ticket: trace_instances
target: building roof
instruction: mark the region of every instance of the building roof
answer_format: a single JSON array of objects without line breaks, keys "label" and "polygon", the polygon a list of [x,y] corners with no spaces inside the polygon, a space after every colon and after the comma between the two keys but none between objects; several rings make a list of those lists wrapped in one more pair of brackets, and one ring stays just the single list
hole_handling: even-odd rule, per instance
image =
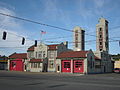
[{"label": "building roof", "polygon": [[63,52],[59,54],[57,58],[86,58],[88,56],[86,54],[90,51],[66,51],[68,52]]},{"label": "building roof", "polygon": [[54,44],[52,45],[46,45],[48,46],[48,50],[57,50],[57,46],[60,44]]},{"label": "building roof", "polygon": [[27,57],[27,53],[14,53],[10,55],[9,58],[10,58],[13,59],[11,58],[18,59],[26,59]]},{"label": "building roof", "polygon": [[34,49],[35,45],[33,45],[29,47],[27,51],[34,51]]},{"label": "building roof", "polygon": [[95,56],[95,60],[101,60],[99,57]]},{"label": "building roof", "polygon": [[[51,45],[46,45],[48,46],[48,50],[57,50],[57,46],[60,44],[53,44]],[[34,47],[36,46],[33,45],[29,47],[27,51],[34,51]]]},{"label": "building roof", "polygon": [[0,54],[0,60],[8,60],[8,57],[6,56],[1,56]]},{"label": "building roof", "polygon": [[30,62],[42,62],[44,60],[40,59],[31,59]]}]

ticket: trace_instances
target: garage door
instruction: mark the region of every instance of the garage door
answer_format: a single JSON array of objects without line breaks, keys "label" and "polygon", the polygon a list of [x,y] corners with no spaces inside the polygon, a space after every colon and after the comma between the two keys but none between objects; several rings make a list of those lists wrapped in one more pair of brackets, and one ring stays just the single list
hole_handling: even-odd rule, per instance
[{"label": "garage door", "polygon": [[83,73],[84,68],[83,61],[84,60],[74,60],[73,63],[74,63],[73,66],[74,67],[73,70],[74,73]]},{"label": "garage door", "polygon": [[18,59],[10,61],[10,70],[17,71],[23,71],[23,63],[21,59]]},{"label": "garage door", "polygon": [[62,60],[62,72],[71,72],[71,60]]}]

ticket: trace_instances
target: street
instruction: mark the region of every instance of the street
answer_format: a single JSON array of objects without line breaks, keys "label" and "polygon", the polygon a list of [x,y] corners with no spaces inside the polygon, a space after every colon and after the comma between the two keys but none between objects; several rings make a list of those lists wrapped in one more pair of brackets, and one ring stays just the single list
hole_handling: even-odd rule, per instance
[{"label": "street", "polygon": [[40,73],[22,72],[4,71],[0,71],[0,90],[74,90],[72,89],[77,90],[77,89],[80,90],[120,90],[120,74],[111,73],[107,74],[94,74],[88,75],[70,74],[65,74],[47,73]]}]

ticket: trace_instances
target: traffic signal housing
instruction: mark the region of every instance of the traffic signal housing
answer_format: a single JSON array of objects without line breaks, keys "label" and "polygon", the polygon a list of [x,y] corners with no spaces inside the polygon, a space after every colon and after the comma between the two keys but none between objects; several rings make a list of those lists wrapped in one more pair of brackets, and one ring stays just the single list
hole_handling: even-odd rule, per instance
[{"label": "traffic signal housing", "polygon": [[35,40],[35,47],[37,47],[37,40]]},{"label": "traffic signal housing", "polygon": [[5,32],[4,30],[2,39],[5,40],[6,40],[7,32]]},{"label": "traffic signal housing", "polygon": [[25,43],[25,38],[23,36],[22,41],[22,45],[26,44]]}]

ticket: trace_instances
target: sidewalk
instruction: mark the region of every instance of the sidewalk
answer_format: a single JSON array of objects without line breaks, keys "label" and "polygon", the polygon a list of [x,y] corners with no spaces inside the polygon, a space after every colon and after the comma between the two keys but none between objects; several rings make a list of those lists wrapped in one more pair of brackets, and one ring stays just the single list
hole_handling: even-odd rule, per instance
[{"label": "sidewalk", "polygon": [[21,74],[19,73],[23,74],[21,73],[28,74],[40,74],[47,75],[51,75],[64,76],[81,76],[85,74],[73,73],[63,73],[51,72],[29,72],[17,71],[1,71],[4,72],[11,72],[12,73],[13,72]]}]

